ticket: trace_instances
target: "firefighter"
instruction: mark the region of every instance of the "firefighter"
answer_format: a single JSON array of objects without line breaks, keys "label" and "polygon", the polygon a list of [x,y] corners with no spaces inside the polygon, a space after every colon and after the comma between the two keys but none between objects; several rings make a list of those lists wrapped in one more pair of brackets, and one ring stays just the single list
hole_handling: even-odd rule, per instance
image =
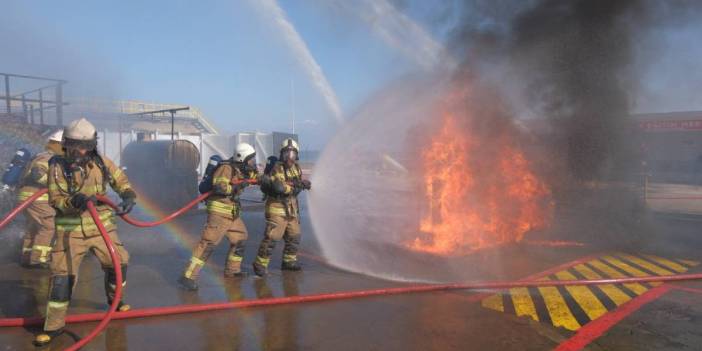
[{"label": "firefighter", "polygon": [[[87,208],[88,202],[93,202],[96,206],[99,216],[115,246],[116,253],[119,257],[123,276],[123,287],[126,286],[126,277],[129,255],[117,235],[114,217],[111,208],[96,201],[96,195],[106,195],[108,185],[123,199],[118,206],[118,213],[129,213],[135,204],[136,194],[132,189],[125,174],[111,160],[97,153],[97,133],[95,127],[85,118],[71,122],[64,130],[63,137],[64,156],[55,156],[50,160],[48,178],[49,202],[56,211],[55,223],[56,241],[51,253],[51,285],[43,333],[36,336],[34,343],[38,346],[46,345],[54,338],[62,333],[66,314],[73,290],[76,283],[81,262],[88,252],[93,252],[101,264],[105,273],[104,286],[108,304],[112,304],[116,288],[116,279],[110,255],[97,226],[94,222]],[[120,300],[117,311],[127,311],[131,307]]]},{"label": "firefighter", "polygon": [[258,178],[255,149],[247,143],[239,143],[236,148],[234,156],[228,160],[220,161],[212,177],[212,184],[213,194],[208,199],[206,204],[208,215],[201,239],[193,251],[192,256],[182,275],[179,279],[179,283],[187,290],[197,290],[198,286],[196,281],[201,270],[215,248],[226,234],[230,244],[225,264],[224,276],[229,278],[243,276],[241,265],[243,259],[245,244],[248,235],[246,227],[240,216],[241,208],[239,196],[248,184],[245,180],[254,180]]},{"label": "firefighter", "polygon": [[277,242],[284,239],[283,259],[281,270],[297,271],[301,270],[297,257],[298,248],[300,241],[300,226],[299,205],[297,197],[301,191],[311,189],[311,184],[309,180],[303,180],[301,169],[297,163],[299,151],[298,145],[295,140],[289,138],[284,140],[281,147],[279,161],[275,163],[268,177],[261,181],[261,189],[266,195],[265,211],[266,227],[263,239],[259,247],[253,267],[255,274],[259,276],[266,275],[272,252]]},{"label": "firefighter", "polygon": [[[25,233],[22,246],[21,265],[28,268],[47,267],[54,233],[54,221],[55,211],[49,204],[49,194],[44,194],[29,205],[25,211],[26,221]],[[49,159],[55,155],[62,155],[61,143],[63,131],[59,130],[50,135],[45,146],[45,152],[37,154],[23,172],[20,181],[20,187],[18,195],[18,203],[22,203],[37,192],[47,188],[47,175],[49,167]]]}]

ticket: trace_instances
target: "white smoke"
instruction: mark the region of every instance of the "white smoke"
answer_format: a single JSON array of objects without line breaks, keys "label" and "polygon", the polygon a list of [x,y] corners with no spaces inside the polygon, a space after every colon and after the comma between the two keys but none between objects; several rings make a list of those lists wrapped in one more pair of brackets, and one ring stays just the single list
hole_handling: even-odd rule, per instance
[{"label": "white smoke", "polygon": [[263,16],[269,18],[274,25],[279,29],[283,36],[285,42],[293,52],[294,57],[298,60],[313,83],[322,96],[337,122],[341,123],[343,120],[343,115],[336,95],[325,76],[321,68],[312,55],[306,44],[286,15],[284,11],[279,5],[276,0],[251,0],[254,7],[258,8]]}]

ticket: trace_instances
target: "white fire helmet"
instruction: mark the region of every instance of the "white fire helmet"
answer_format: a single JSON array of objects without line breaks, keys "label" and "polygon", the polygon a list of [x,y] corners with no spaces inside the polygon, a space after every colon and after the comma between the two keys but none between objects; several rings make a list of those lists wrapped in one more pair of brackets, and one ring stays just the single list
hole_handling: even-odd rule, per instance
[{"label": "white fire helmet", "polygon": [[295,161],[299,159],[299,149],[298,144],[293,138],[288,138],[283,141],[281,145],[280,156],[280,161],[286,162],[291,160]]},{"label": "white fire helmet", "polygon": [[234,157],[234,161],[244,163],[248,162],[251,158],[255,157],[255,149],[250,144],[246,143],[239,143],[236,147]]},{"label": "white fire helmet", "polygon": [[299,153],[299,149],[298,144],[294,139],[290,138],[287,138],[282,142],[281,147],[281,152],[287,149],[293,149],[294,151]]},{"label": "white fire helmet", "polygon": [[89,121],[84,118],[80,118],[82,119],[72,121],[69,125],[64,128],[63,135],[64,139],[69,139],[77,141],[90,141],[95,140],[97,136],[96,129]]},{"label": "white fire helmet", "polygon": [[61,143],[63,139],[63,130],[61,129],[57,131],[56,131],[49,135],[47,142],[56,142]]}]

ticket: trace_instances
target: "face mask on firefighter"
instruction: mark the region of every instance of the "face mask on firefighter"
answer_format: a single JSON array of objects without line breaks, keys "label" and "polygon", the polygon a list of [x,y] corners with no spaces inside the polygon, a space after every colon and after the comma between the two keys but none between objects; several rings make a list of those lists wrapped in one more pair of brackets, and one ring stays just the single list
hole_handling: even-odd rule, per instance
[{"label": "face mask on firefighter", "polygon": [[255,159],[256,154],[255,153],[248,156],[241,165],[241,171],[245,173],[247,173],[256,170],[256,157]]},{"label": "face mask on firefighter", "polygon": [[293,161],[297,160],[297,152],[293,149],[286,149],[288,150],[284,150],[282,154],[282,160],[286,162]]},{"label": "face mask on firefighter", "polygon": [[77,164],[81,165],[85,165],[90,159],[91,153],[89,150],[81,148],[71,148],[67,150],[67,155],[69,159]]},{"label": "face mask on firefighter", "polygon": [[72,161],[81,165],[87,163],[93,155],[95,153],[96,141],[93,140],[89,141],[80,141],[67,139],[64,143],[64,148],[66,151],[66,155],[68,159]]}]

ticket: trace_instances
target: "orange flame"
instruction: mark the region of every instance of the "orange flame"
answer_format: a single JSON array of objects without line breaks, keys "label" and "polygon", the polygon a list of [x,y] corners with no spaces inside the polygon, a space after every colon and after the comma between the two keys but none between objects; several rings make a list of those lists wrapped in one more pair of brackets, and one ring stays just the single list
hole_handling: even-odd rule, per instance
[{"label": "orange flame", "polygon": [[421,235],[407,245],[413,250],[445,255],[466,254],[482,249],[521,241],[529,231],[546,227],[550,223],[552,210],[550,189],[537,177],[523,153],[519,150],[505,137],[492,140],[483,140],[475,135],[467,135],[465,131],[459,128],[453,116],[447,115],[442,128],[422,155],[424,169],[423,188],[428,211],[420,220]]}]

